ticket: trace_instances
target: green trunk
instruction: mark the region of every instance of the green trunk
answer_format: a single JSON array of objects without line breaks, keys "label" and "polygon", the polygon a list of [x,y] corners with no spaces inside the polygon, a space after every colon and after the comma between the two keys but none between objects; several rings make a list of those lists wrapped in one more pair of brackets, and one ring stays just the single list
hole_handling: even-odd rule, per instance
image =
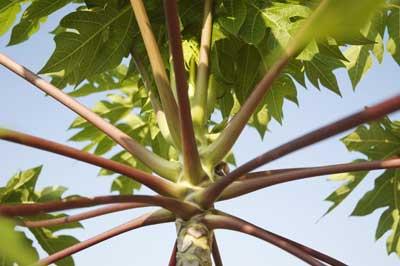
[{"label": "green trunk", "polygon": [[211,257],[211,248],[213,236],[213,232],[208,229],[201,221],[201,216],[195,216],[188,221],[184,221],[180,219],[176,220],[177,236],[177,262],[176,266],[212,266]]}]

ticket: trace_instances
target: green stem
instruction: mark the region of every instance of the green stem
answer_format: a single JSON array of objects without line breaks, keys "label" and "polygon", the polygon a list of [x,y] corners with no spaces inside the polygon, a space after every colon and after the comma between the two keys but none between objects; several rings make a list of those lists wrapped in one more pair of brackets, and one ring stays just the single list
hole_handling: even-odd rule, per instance
[{"label": "green stem", "polygon": [[220,162],[230,151],[248,122],[249,120],[256,110],[258,106],[263,100],[267,92],[271,87],[273,83],[279,76],[290,60],[294,56],[302,49],[306,46],[307,43],[317,36],[313,33],[312,25],[323,15],[329,1],[322,1],[318,7],[291,41],[287,48],[283,51],[280,57],[272,66],[260,82],[255,87],[250,95],[242,106],[238,113],[234,116],[227,126],[215,141],[204,150],[202,157],[207,159],[206,165],[210,166],[214,166]]},{"label": "green stem", "polygon": [[265,94],[279,75],[290,59],[291,55],[285,53],[279,61],[275,63],[265,76],[255,88],[240,110],[232,119],[214,142],[205,149],[202,156],[206,161],[205,165],[209,165],[212,167],[219,163],[230,151],[248,122],[248,121],[256,109],[263,99]]},{"label": "green stem", "polygon": [[193,101],[192,113],[194,126],[197,130],[199,134],[204,133],[204,127],[206,122],[207,114],[207,96],[209,76],[209,57],[211,41],[212,33],[212,0],[205,0],[204,5],[203,24],[201,37],[199,62],[194,96]]},{"label": "green stem", "polygon": [[171,89],[163,60],[156,40],[146,11],[142,0],[131,0],[131,4],[146,48],[153,74],[160,96],[163,109],[165,113],[168,125],[173,140],[179,148],[181,146],[179,131],[179,118],[176,114],[178,113],[178,108]]},{"label": "green stem", "polygon": [[[158,126],[159,126],[162,136],[170,143],[176,148],[179,149],[178,145],[173,141],[168,125],[166,117],[158,98],[152,90],[151,85],[152,83],[144,65],[140,58],[132,48],[131,52],[132,58],[138,71],[143,79],[144,85],[148,91],[151,104],[156,116]],[[177,181],[177,177],[172,180]]]}]

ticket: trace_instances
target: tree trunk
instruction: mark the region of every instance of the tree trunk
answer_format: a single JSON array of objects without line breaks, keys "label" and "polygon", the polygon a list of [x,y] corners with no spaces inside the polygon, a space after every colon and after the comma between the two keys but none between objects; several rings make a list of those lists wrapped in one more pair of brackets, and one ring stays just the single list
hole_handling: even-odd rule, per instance
[{"label": "tree trunk", "polygon": [[176,219],[177,237],[177,261],[176,266],[212,266],[211,257],[211,251],[213,235],[213,232],[206,227],[201,221],[202,216],[195,216],[188,221],[184,221],[180,219]]}]

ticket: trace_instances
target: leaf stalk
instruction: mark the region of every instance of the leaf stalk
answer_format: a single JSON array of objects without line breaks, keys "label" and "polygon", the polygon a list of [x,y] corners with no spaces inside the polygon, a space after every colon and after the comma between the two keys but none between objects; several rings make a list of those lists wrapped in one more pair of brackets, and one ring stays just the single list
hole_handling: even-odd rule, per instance
[{"label": "leaf stalk", "polygon": [[140,30],[145,46],[149,59],[155,81],[160,95],[161,101],[167,120],[172,139],[177,146],[181,147],[179,132],[179,118],[176,114],[178,113],[178,108],[171,89],[168,77],[162,57],[162,56],[153,32],[151,26],[145,7],[142,0],[130,0],[131,4]]},{"label": "leaf stalk", "polygon": [[188,180],[191,184],[196,185],[200,183],[204,175],[201,164],[196,142],[194,132],[190,108],[188,93],[188,82],[186,78],[186,73],[184,63],[182,44],[180,29],[178,9],[177,2],[174,0],[169,1],[164,1],[164,5],[169,38],[170,48],[172,54],[176,83],[179,112],[181,133],[181,137],[183,160],[184,179]]},{"label": "leaf stalk", "polygon": [[162,176],[167,177],[175,176],[180,172],[179,164],[169,161],[155,154],[148,150],[125,133],[120,130],[80,103],[76,100],[46,81],[41,78],[28,69],[18,64],[8,57],[0,53],[0,63],[11,71],[30,82],[32,84],[64,105],[88,121],[115,141],[134,156],[154,171]]}]

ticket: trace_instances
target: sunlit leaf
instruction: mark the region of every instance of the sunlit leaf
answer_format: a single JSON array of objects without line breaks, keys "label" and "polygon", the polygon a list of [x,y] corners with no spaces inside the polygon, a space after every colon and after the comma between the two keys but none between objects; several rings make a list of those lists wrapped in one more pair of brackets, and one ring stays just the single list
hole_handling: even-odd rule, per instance
[{"label": "sunlit leaf", "polygon": [[26,266],[30,265],[38,260],[38,254],[36,250],[32,246],[32,241],[26,237],[25,233],[15,230],[15,224],[13,221],[0,217],[0,266],[11,266],[15,265],[15,263],[21,266]]}]

